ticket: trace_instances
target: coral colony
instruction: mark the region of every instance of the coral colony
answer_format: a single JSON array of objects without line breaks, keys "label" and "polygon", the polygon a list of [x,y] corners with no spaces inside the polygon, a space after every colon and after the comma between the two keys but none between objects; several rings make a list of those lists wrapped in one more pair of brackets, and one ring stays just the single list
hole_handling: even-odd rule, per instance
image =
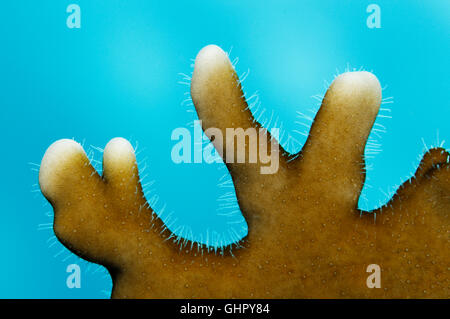
[{"label": "coral colony", "polygon": [[[301,152],[289,155],[262,125],[254,119],[249,109],[236,73],[225,52],[216,46],[210,45],[202,49],[196,59],[191,84],[191,96],[206,135],[212,137],[208,128],[218,128],[222,138],[213,140],[232,177],[239,205],[248,223],[249,234],[233,247],[223,247],[220,251],[196,242],[179,241],[156,215],[144,197],[140,182],[134,151],[129,142],[121,138],[115,138],[108,143],[103,154],[103,175],[99,175],[90,163],[82,147],[73,140],[59,140],[48,148],[41,163],[39,181],[42,192],[54,208],[54,230],[59,240],[74,253],[88,260],[105,266],[111,274],[114,283],[112,298],[446,298],[450,298],[449,253],[450,172],[449,154],[442,148],[430,149],[424,156],[415,174],[401,186],[387,204],[371,212],[358,210],[358,199],[365,180],[364,151],[367,139],[378,113],[381,101],[381,89],[377,78],[369,72],[349,72],[339,75],[330,86],[312,125],[309,136]],[[247,130],[251,128],[264,133],[253,140],[244,138],[240,145],[233,144],[236,136],[226,136],[227,128]],[[252,147],[259,154],[279,153],[276,169],[264,175],[260,169],[268,165],[257,156],[250,161]],[[243,145],[246,161],[230,161],[229,153]],[[379,272],[373,279],[368,271]]]}]

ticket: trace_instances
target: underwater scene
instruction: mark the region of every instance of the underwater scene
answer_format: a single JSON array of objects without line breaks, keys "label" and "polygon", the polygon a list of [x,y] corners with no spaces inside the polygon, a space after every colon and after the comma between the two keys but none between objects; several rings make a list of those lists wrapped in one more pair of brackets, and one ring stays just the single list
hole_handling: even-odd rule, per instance
[{"label": "underwater scene", "polygon": [[3,2],[0,12],[1,29],[0,72],[1,131],[5,147],[1,157],[3,182],[0,186],[4,206],[0,226],[0,298],[60,298],[64,299],[153,298],[283,299],[298,298],[450,298],[450,186],[449,141],[450,2],[441,0],[412,1],[307,1],[173,1],[116,0],[18,1]]}]

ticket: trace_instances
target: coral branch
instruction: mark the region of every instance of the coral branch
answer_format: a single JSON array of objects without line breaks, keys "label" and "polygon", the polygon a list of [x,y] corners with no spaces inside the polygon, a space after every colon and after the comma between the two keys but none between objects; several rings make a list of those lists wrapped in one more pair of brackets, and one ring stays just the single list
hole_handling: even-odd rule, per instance
[{"label": "coral branch", "polygon": [[[112,298],[320,298],[449,298],[450,275],[449,224],[450,198],[450,172],[449,155],[444,149],[432,149],[426,154],[415,175],[403,185],[387,205],[370,213],[357,210],[357,203],[364,180],[364,147],[381,103],[381,89],[375,76],[365,71],[340,74],[329,88],[311,129],[311,133],[301,153],[291,162],[281,156],[279,169],[275,174],[261,175],[258,169],[262,163],[228,163],[240,206],[249,224],[249,235],[243,240],[244,249],[222,255],[175,244],[160,219],[156,217],[143,196],[133,149],[124,139],[114,139],[105,147],[102,178],[93,168],[80,145],[70,140],[57,141],[49,147],[42,161],[39,179],[41,190],[53,206],[55,213],[54,229],[58,238],[77,255],[106,266],[113,276],[114,285]],[[223,131],[227,128],[261,128],[260,124],[254,120],[243,95],[238,78],[226,54],[217,46],[208,46],[201,51],[196,59],[191,90],[192,98],[205,130],[213,126]],[[366,267],[371,264],[381,265],[381,289],[368,289]],[[267,133],[259,147],[267,147],[272,137]]]}]

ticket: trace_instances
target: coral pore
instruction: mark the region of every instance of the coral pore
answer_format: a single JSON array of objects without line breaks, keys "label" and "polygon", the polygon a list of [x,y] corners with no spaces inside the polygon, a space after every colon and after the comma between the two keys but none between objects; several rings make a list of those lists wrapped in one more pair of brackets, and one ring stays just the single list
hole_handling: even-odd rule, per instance
[{"label": "coral pore", "polygon": [[[261,163],[227,163],[235,188],[239,204],[249,226],[248,236],[240,243],[244,248],[221,254],[199,249],[195,243],[181,247],[168,238],[171,234],[147,204],[141,187],[133,148],[125,139],[117,138],[109,142],[104,151],[102,177],[93,168],[81,146],[72,140],[59,140],[49,147],[42,161],[39,178],[41,190],[55,211],[54,228],[56,235],[63,244],[82,258],[104,265],[111,272],[113,284],[112,298],[416,298],[450,298],[449,255],[450,170],[447,151],[439,148],[428,150],[415,175],[399,188],[395,196],[384,206],[372,212],[360,211],[356,205],[365,179],[363,155],[366,141],[378,112],[381,100],[381,90],[377,78],[369,72],[350,72],[338,76],[327,91],[303,149],[296,157],[288,156],[279,145],[270,152],[280,151],[279,168],[275,174],[260,174]],[[191,86],[191,96],[204,128],[259,128],[260,124],[253,119],[234,69],[225,53],[217,46],[207,46],[197,55]],[[366,270],[371,263],[381,266],[381,288],[368,288],[365,281],[369,275]],[[269,147],[271,137],[268,131],[258,147]]]}]

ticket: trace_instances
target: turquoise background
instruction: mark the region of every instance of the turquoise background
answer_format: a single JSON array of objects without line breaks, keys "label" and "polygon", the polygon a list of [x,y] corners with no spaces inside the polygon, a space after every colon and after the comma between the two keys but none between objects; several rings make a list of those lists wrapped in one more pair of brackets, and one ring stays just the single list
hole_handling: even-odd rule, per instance
[{"label": "turquoise background", "polygon": [[[220,196],[234,190],[218,186],[220,177],[230,181],[222,164],[202,164],[176,165],[171,161],[170,152],[174,142],[169,138],[173,129],[186,126],[196,115],[186,111],[190,106],[180,105],[189,89],[179,73],[190,74],[192,61],[203,46],[214,43],[231,52],[231,59],[238,57],[237,71],[240,75],[250,71],[243,85],[248,96],[257,91],[266,113],[274,112],[298,143],[286,145],[292,151],[298,151],[305,138],[298,134],[297,111],[317,110],[317,102],[312,96],[323,93],[335,74],[349,68],[372,70],[382,82],[384,97],[393,97],[394,104],[383,104],[384,114],[393,117],[376,119],[388,132],[381,135],[382,151],[369,161],[368,186],[362,191],[367,200],[361,200],[361,207],[371,209],[385,202],[388,195],[415,170],[425,145],[436,145],[450,138],[449,114],[450,1],[375,1],[381,8],[381,29],[368,29],[366,8],[372,1],[101,1],[30,1],[16,0],[2,3],[0,10],[0,91],[2,151],[1,162],[2,167],[0,237],[0,298],[104,298],[109,296],[111,281],[104,268],[79,260],[55,240],[51,228],[51,208],[39,192],[36,167],[48,146],[59,138],[75,138],[89,150],[91,145],[103,148],[112,137],[122,136],[139,145],[140,168],[146,163],[146,181],[154,181],[146,195],[158,194],[160,199],[155,207],[159,212],[165,203],[167,212],[176,220],[172,229],[182,226],[193,231],[185,234],[204,241],[207,233],[226,243],[247,232],[246,224],[237,208],[221,206]],[[82,271],[81,289],[69,289],[66,285],[66,266],[78,262]],[[81,6],[81,29],[68,29],[66,8],[71,2]],[[101,159],[101,153],[94,151],[96,159]]]}]

